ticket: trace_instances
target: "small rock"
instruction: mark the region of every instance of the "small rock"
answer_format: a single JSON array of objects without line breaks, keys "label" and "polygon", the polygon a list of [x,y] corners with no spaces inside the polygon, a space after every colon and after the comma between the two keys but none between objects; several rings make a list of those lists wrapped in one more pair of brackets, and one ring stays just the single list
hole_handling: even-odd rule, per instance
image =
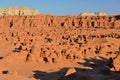
[{"label": "small rock", "polygon": [[72,75],[70,74],[76,73],[76,72],[75,68],[69,68],[66,72],[65,76]]}]

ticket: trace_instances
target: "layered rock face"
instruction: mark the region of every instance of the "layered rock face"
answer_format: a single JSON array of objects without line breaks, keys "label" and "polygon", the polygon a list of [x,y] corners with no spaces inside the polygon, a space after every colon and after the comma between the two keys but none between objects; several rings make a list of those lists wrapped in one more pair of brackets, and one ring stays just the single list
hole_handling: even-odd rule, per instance
[{"label": "layered rock face", "polygon": [[[78,62],[76,61],[83,61],[84,58],[96,58],[100,56],[107,58],[111,57],[113,58],[117,56],[118,57],[120,52],[120,15],[108,16],[57,16],[45,15],[39,14],[41,15],[31,16],[1,16],[0,19],[0,47],[0,56],[5,57],[8,53],[7,59],[9,59],[12,54],[12,59],[16,61],[34,62],[43,62],[48,63],[46,62],[54,63],[58,63],[61,61],[66,61],[66,60]],[[120,64],[118,63],[117,66],[118,71],[120,67],[118,67]],[[118,59],[117,62],[119,61],[119,58],[115,58]]]},{"label": "layered rock face", "polygon": [[102,12],[84,12],[79,15],[81,16],[103,16],[108,15],[106,13]]},{"label": "layered rock face", "polygon": [[14,7],[1,8],[0,9],[0,15],[34,15],[39,14],[39,11],[35,9],[30,8],[21,6],[20,7],[16,7],[12,6]]}]

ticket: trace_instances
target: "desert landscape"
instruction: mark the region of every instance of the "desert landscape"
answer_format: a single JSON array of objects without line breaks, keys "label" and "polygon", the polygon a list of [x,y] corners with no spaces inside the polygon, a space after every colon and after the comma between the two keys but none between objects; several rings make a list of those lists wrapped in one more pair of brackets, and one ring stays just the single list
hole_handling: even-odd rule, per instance
[{"label": "desert landscape", "polygon": [[38,10],[26,7],[18,7],[12,6],[14,7],[0,8],[0,80],[120,80],[120,15],[118,14],[108,14],[101,12],[84,12],[80,14],[74,15],[58,16],[47,14],[41,14]]}]

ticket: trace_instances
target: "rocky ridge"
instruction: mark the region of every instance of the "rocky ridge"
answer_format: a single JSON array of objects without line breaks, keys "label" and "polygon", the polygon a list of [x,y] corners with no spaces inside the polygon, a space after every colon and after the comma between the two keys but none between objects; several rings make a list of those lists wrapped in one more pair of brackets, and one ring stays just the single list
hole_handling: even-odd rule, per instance
[{"label": "rocky ridge", "polygon": [[81,15],[79,16],[103,16],[108,15],[106,13],[102,12],[83,12],[79,14]]},{"label": "rocky ridge", "polygon": [[34,15],[39,14],[39,11],[35,9],[27,7],[21,6],[17,7],[15,6],[11,6],[13,7],[0,8],[0,15]]}]

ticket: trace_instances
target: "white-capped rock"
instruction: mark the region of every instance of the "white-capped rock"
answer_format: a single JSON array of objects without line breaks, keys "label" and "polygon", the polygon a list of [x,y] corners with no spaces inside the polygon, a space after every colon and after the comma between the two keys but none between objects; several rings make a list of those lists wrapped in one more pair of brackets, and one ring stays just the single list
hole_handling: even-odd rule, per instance
[{"label": "white-capped rock", "polygon": [[13,7],[0,8],[0,15],[34,15],[39,14],[39,11],[35,9],[27,7],[21,6],[15,7],[17,6],[11,6]]}]

